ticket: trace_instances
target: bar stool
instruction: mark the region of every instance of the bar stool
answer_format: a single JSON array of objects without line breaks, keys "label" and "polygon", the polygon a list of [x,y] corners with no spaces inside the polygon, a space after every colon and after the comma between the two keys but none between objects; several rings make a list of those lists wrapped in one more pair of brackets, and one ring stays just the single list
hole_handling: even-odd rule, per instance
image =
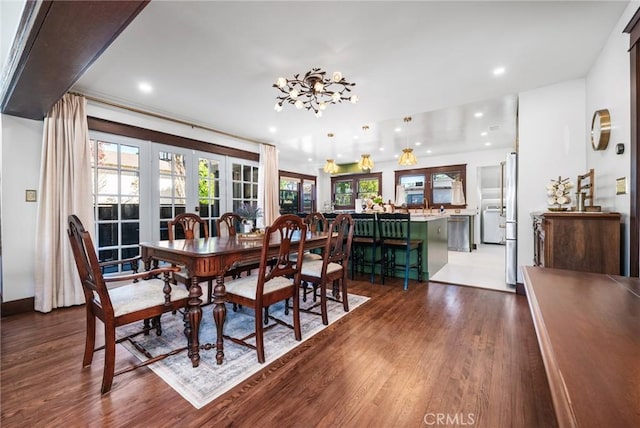
[{"label": "bar stool", "polygon": [[[377,214],[377,219],[382,248],[382,284],[386,276],[394,275],[398,270],[404,270],[404,290],[408,290],[409,273],[411,269],[416,269],[418,281],[422,283],[422,264],[423,240],[419,239],[411,239],[410,223],[410,213]],[[404,253],[400,263],[396,256],[398,252]],[[416,251],[417,255],[414,262],[411,261],[413,251]]]},{"label": "bar stool", "polygon": [[[376,267],[382,260],[381,256],[377,256],[381,243],[379,236],[376,218],[376,214],[370,214],[356,213],[358,214],[350,214],[354,221],[354,230],[352,242],[351,273],[352,280],[356,271],[364,272],[366,266],[370,267],[370,282],[374,284]],[[381,268],[381,274],[383,273]]]}]

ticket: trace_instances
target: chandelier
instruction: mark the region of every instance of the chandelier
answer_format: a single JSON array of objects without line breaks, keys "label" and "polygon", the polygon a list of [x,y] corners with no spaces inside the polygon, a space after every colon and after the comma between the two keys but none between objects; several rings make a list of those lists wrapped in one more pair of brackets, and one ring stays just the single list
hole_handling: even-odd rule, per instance
[{"label": "chandelier", "polygon": [[370,158],[370,154],[362,154],[360,159],[357,164],[359,169],[364,170],[369,170],[373,169],[374,165],[374,163]]},{"label": "chandelier", "polygon": [[349,95],[351,88],[356,84],[347,82],[339,71],[334,72],[329,79],[325,77],[326,73],[319,68],[315,68],[307,72],[301,80],[299,73],[294,75],[293,79],[288,79],[283,77],[279,77],[273,87],[278,89],[283,95],[277,96],[277,101],[274,108],[278,113],[282,110],[284,103],[294,104],[298,109],[305,108],[314,112],[317,117],[321,117],[323,112],[329,104],[335,104],[344,101],[349,101],[354,104],[358,102],[358,95]]},{"label": "chandelier", "polygon": [[325,164],[323,168],[324,172],[330,174],[334,174],[338,172],[338,166],[333,159],[327,159]]},{"label": "chandelier", "polygon": [[403,153],[399,159],[398,163],[399,165],[408,166],[414,165],[418,162],[416,157],[413,153],[413,149],[411,148],[405,148],[404,150],[403,148]]},{"label": "chandelier", "polygon": [[[412,148],[407,147],[402,150],[403,152],[399,159],[398,164],[404,166],[409,166],[417,164],[417,159],[414,153]],[[411,116],[406,116],[403,120],[407,125],[407,127],[412,120]],[[405,141],[408,146],[408,134]]]}]

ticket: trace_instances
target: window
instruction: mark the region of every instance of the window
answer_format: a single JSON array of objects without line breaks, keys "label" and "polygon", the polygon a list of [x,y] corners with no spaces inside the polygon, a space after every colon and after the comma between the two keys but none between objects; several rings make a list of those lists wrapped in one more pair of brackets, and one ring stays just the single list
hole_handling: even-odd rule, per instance
[{"label": "window", "polygon": [[372,174],[360,174],[340,176],[331,178],[333,193],[334,209],[342,210],[355,209],[355,199],[367,199],[380,194],[382,187],[382,173],[374,173]]},{"label": "window", "polygon": [[[405,202],[408,208],[417,208],[426,205],[430,207],[437,206],[442,206],[446,208],[466,206],[462,200],[466,200],[466,164],[407,170],[395,171],[397,193],[402,189],[403,194],[396,194],[396,204]],[[462,196],[454,191],[457,185],[462,189]]]}]

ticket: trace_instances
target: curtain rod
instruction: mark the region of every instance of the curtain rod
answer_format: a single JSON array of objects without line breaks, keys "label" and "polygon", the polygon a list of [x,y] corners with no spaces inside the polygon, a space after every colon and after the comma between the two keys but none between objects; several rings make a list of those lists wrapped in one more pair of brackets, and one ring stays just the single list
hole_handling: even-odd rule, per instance
[{"label": "curtain rod", "polygon": [[249,138],[240,136],[216,129],[192,123],[182,120],[159,114],[128,106],[105,100],[77,92],[70,92],[70,94],[84,97],[88,100],[114,107],[157,118],[177,123],[183,125],[208,131],[225,136],[253,143],[258,144],[262,144],[275,147],[275,145]]}]

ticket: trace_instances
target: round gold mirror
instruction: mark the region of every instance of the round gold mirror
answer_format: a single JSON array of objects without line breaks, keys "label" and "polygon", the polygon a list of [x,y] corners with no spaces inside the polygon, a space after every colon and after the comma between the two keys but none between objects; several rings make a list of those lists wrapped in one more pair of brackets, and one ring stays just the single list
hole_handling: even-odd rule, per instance
[{"label": "round gold mirror", "polygon": [[606,150],[609,141],[611,126],[610,115],[608,109],[602,109],[594,112],[591,127],[591,143],[594,150]]}]

